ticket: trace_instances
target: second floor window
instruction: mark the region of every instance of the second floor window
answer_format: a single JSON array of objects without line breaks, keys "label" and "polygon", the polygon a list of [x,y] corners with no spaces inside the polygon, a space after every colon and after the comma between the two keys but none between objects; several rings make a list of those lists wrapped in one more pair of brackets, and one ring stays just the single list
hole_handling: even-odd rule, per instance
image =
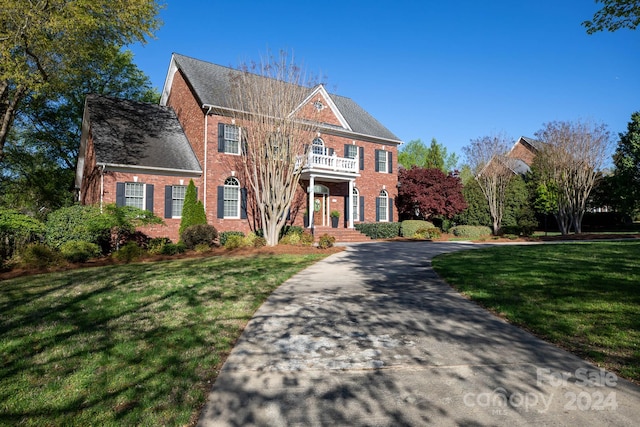
[{"label": "second floor window", "polygon": [[218,130],[218,151],[230,154],[241,154],[241,128],[237,126],[223,123],[219,123]]},{"label": "second floor window", "polygon": [[347,158],[354,159],[357,157],[358,153],[358,147],[355,145],[345,145],[345,157]]}]

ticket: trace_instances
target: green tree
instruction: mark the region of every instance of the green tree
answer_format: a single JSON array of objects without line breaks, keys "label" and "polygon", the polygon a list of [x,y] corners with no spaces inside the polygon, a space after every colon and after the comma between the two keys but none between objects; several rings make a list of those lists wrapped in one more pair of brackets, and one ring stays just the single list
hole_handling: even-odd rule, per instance
[{"label": "green tree", "polygon": [[596,0],[597,3],[602,3],[603,7],[595,13],[593,19],[589,21],[585,21],[581,24],[587,29],[587,34],[593,34],[599,31],[607,30],[613,32],[623,28],[627,28],[634,30],[640,23],[640,0]]},{"label": "green tree", "polygon": [[454,218],[454,223],[464,225],[492,226],[492,221],[488,205],[485,197],[478,183],[475,179],[470,179],[464,184],[462,193],[468,207]]},{"label": "green tree", "polygon": [[133,54],[127,50],[123,52],[115,47],[109,47],[90,59],[79,73],[65,77],[65,90],[57,93],[49,93],[29,97],[21,112],[16,118],[13,130],[8,138],[4,157],[0,162],[0,204],[45,218],[46,213],[71,204],[73,200],[72,188],[81,131],[85,94],[94,93],[142,101],[157,102],[159,95],[151,86],[149,79],[133,62]]},{"label": "green tree", "polygon": [[193,225],[200,224],[207,224],[203,203],[197,200],[197,192],[193,180],[190,181],[185,192],[184,202],[179,230],[179,234],[181,235],[185,229]]},{"label": "green tree", "polygon": [[73,2],[66,0],[2,0],[0,11],[0,159],[4,154],[4,147],[15,118],[24,107],[23,102],[29,98],[62,91],[69,77],[82,72],[92,57],[111,47],[118,48],[136,42],[145,42],[159,27],[158,15],[160,7],[155,0],[132,0],[126,1],[100,0]]},{"label": "green tree", "polygon": [[633,215],[640,209],[640,112],[634,112],[631,116],[631,120],[628,124],[626,133],[620,133],[617,147],[613,157],[615,168],[613,178],[613,190],[616,207],[622,212]]},{"label": "green tree", "polygon": [[413,166],[420,167],[426,169],[439,169],[446,174],[454,171],[458,162],[458,156],[454,153],[448,153],[446,147],[439,143],[433,138],[428,148],[420,139],[411,141],[402,147],[398,155],[398,161],[405,169],[409,169]]}]

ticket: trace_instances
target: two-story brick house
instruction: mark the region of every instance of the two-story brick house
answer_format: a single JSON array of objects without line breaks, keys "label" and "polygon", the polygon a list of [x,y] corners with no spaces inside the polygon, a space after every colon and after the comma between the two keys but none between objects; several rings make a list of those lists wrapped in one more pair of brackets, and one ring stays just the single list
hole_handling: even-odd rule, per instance
[{"label": "two-story brick house", "polygon": [[[234,230],[248,232],[260,226],[251,207],[251,195],[243,179],[238,161],[242,153],[241,129],[236,126],[227,98],[231,79],[236,70],[180,55],[173,54],[159,105],[153,105],[92,95],[86,100],[76,182],[80,201],[85,204],[110,203],[135,206],[150,210],[164,219],[166,225],[144,229],[151,236],[166,236],[177,241],[184,190],[190,179],[196,184],[199,199],[204,203],[208,222],[221,231]],[[393,201],[397,195],[397,153],[400,140],[351,99],[327,92],[323,85],[310,88],[301,109],[312,108],[318,112],[317,132],[309,142],[308,156],[305,160],[296,199],[290,213],[290,223],[313,229],[330,225],[330,211],[340,211],[340,227],[352,229],[357,222],[393,221],[398,215]]]}]

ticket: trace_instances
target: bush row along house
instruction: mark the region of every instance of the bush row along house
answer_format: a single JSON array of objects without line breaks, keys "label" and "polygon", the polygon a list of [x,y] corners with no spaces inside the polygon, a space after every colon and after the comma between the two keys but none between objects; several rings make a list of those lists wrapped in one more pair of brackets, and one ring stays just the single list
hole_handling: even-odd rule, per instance
[{"label": "bush row along house", "polygon": [[[246,233],[260,227],[238,161],[241,155],[241,129],[236,125],[225,96],[229,89],[232,76],[240,71],[173,53],[159,106],[95,95],[86,98],[75,186],[81,204],[115,204],[134,206],[149,210],[164,219],[165,225],[148,227],[142,230],[153,237],[167,237],[177,240],[185,189],[191,179],[195,182],[199,198],[204,204],[208,222],[221,231],[241,231]],[[302,108],[314,108],[317,112],[317,131],[309,143],[308,155],[289,217],[289,223],[313,229],[330,225],[330,211],[340,211],[340,228],[352,228],[359,222],[392,222],[397,216],[394,200],[397,195],[397,152],[402,141],[350,98],[328,93],[322,84],[309,89]],[[305,220],[309,211],[313,221]]]}]

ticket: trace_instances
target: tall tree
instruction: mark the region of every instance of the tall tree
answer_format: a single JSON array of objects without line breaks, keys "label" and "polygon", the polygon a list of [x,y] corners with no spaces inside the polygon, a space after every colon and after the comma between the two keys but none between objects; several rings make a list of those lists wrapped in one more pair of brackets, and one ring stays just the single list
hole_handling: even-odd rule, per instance
[{"label": "tall tree", "polygon": [[230,101],[236,124],[240,127],[243,140],[242,161],[245,177],[252,191],[265,239],[270,247],[277,245],[280,233],[287,220],[287,216],[296,193],[308,144],[316,130],[314,117],[300,116],[306,111],[319,112],[315,109],[298,109],[309,93],[311,82],[304,76],[300,67],[284,52],[280,52],[279,56],[270,55],[258,63],[242,66],[239,73],[234,74],[230,91]]},{"label": "tall tree", "polygon": [[465,156],[479,186],[487,202],[492,220],[494,234],[499,234],[504,213],[507,189],[511,181],[515,176],[512,166],[513,159],[509,158],[507,155],[511,146],[511,139],[502,134],[490,135],[471,140],[470,144],[464,148]]},{"label": "tall tree", "polygon": [[632,214],[640,208],[640,112],[636,112],[631,115],[631,120],[627,126],[627,132],[619,134],[619,139],[617,147],[613,157],[615,168],[613,179],[614,190],[616,203],[621,211],[625,213]]},{"label": "tall tree", "polygon": [[25,97],[57,92],[65,85],[65,78],[81,71],[94,55],[109,46],[119,47],[136,42],[145,42],[159,26],[158,14],[160,6],[153,0],[132,0],[124,1],[102,0],[75,2],[64,0],[2,0],[0,11],[0,159],[3,155],[5,144],[16,115],[20,110]]},{"label": "tall tree", "polygon": [[458,162],[458,156],[454,153],[448,153],[446,148],[433,137],[430,146],[427,147],[420,139],[411,141],[402,147],[398,155],[398,162],[406,169],[410,169],[413,165],[427,169],[434,168],[442,170],[445,174],[454,171]]},{"label": "tall tree", "polygon": [[73,199],[72,186],[80,138],[85,95],[94,93],[142,101],[157,102],[159,95],[152,87],[148,78],[133,62],[133,54],[128,51],[122,51],[114,46],[109,46],[94,55],[78,73],[61,77],[64,81],[63,89],[27,97],[8,138],[4,157],[0,162],[0,204],[31,213],[45,213],[71,203]]},{"label": "tall tree", "polygon": [[563,234],[569,233],[571,226],[577,234],[582,232],[582,219],[586,210],[590,194],[596,183],[602,168],[608,156],[611,142],[609,132],[605,124],[593,124],[586,122],[551,122],[544,125],[542,129],[536,133],[536,137],[543,142],[542,147],[537,154],[533,164],[533,170],[540,178],[540,182],[549,193],[549,200],[555,200],[556,206],[555,214],[560,229]]},{"label": "tall tree", "polygon": [[599,31],[607,30],[612,32],[624,28],[635,29],[640,23],[640,0],[596,0],[596,3],[602,3],[603,7],[595,13],[593,19],[589,21],[585,21],[581,24],[587,29],[587,34],[593,34]]},{"label": "tall tree", "polygon": [[400,216],[409,219],[430,219],[437,216],[441,216],[450,219],[467,207],[462,192],[462,184],[460,178],[454,173],[446,174],[439,169],[434,168],[428,169],[412,166],[411,169],[400,169],[398,179],[399,185],[396,203]]}]

